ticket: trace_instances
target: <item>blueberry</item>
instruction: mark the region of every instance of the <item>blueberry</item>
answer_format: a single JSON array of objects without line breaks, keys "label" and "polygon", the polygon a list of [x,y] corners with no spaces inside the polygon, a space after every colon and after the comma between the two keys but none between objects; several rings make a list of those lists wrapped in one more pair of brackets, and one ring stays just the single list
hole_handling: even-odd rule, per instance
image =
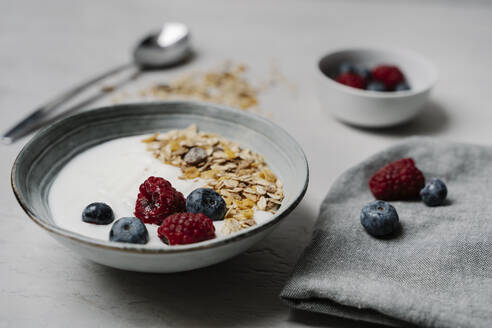
[{"label": "blueberry", "polygon": [[361,223],[362,225],[369,234],[376,237],[383,236],[391,234],[396,231],[399,225],[399,218],[397,213],[395,209],[392,205],[388,203],[383,201],[378,200],[372,202],[368,204],[362,209],[360,217]]},{"label": "blueberry", "polygon": [[355,67],[351,64],[346,62],[343,62],[339,67],[339,74],[350,73],[355,73],[356,71]]},{"label": "blueberry", "polygon": [[149,239],[149,235],[146,227],[144,223],[139,219],[135,217],[125,217],[117,220],[113,225],[110,232],[109,239],[110,241],[119,242],[141,244],[146,244]]},{"label": "blueberry", "polygon": [[372,73],[371,75],[371,70],[366,67],[362,66],[358,66],[357,68],[356,66],[356,73],[367,81],[367,80],[371,79]]},{"label": "blueberry", "polygon": [[423,189],[419,192],[422,200],[426,205],[431,206],[437,206],[443,204],[446,198],[447,194],[447,188],[444,182],[439,179],[435,178],[427,182]]},{"label": "blueberry", "polygon": [[374,91],[382,92],[386,91],[386,87],[385,86],[382,82],[376,81],[371,81],[367,86],[367,90]]},{"label": "blueberry", "polygon": [[396,91],[403,91],[410,90],[410,87],[407,82],[403,81],[396,85],[395,90]]},{"label": "blueberry", "polygon": [[217,192],[212,189],[206,188],[198,188],[189,194],[186,200],[186,208],[187,212],[192,213],[200,213],[204,214],[208,217],[215,221],[223,219],[226,212],[226,204],[223,198]]},{"label": "blueberry", "polygon": [[82,214],[82,219],[84,222],[102,225],[110,224],[114,220],[114,216],[113,211],[110,206],[104,203],[98,202],[89,204],[83,211]]}]

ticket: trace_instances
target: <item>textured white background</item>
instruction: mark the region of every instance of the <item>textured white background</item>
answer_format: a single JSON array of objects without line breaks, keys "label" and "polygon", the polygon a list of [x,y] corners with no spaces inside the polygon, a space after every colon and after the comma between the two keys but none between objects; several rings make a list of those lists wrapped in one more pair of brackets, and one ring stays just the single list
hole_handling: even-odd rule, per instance
[{"label": "textured white background", "polygon": [[[75,82],[129,59],[129,48],[140,35],[168,20],[183,21],[191,26],[198,57],[189,66],[148,76],[137,82],[143,85],[151,79],[164,80],[171,75],[189,70],[210,68],[228,60],[250,65],[252,79],[261,80],[267,76],[273,62],[296,87],[294,91],[285,85],[272,89],[262,97],[262,110],[293,135],[305,149],[311,168],[311,183],[305,199],[294,213],[268,238],[246,253],[219,265],[192,272],[169,275],[140,274],[118,271],[88,262],[59,245],[24,216],[9,187],[10,166],[25,140],[12,146],[1,146],[0,169],[0,326],[11,327],[32,326],[51,327],[214,326],[314,326],[349,327],[355,323],[339,319],[290,311],[278,298],[279,292],[308,239],[321,201],[334,179],[348,167],[401,138],[414,134],[431,135],[441,138],[490,144],[492,139],[491,57],[492,3],[471,1],[243,1],[119,1],[5,0],[0,2],[0,130],[4,130],[42,102]],[[363,44],[411,48],[434,61],[440,73],[440,79],[426,112],[408,125],[383,131],[358,130],[339,123],[326,115],[318,103],[314,88],[315,61],[326,50],[336,47]]]}]

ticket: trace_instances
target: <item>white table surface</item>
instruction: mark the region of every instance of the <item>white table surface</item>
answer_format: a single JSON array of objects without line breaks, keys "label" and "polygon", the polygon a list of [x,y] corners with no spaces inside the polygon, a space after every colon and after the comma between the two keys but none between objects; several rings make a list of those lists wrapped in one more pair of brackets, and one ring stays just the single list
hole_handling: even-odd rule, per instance
[{"label": "white table surface", "polygon": [[[266,92],[260,101],[263,113],[271,113],[272,119],[291,133],[303,147],[310,163],[311,181],[305,199],[275,232],[248,252],[222,264],[192,272],[168,275],[141,274],[119,271],[92,263],[75,255],[57,243],[27,218],[15,201],[9,182],[11,164],[25,141],[9,146],[1,146],[0,169],[0,319],[0,327],[69,327],[198,326],[229,327],[314,326],[347,327],[354,325],[352,321],[292,311],[279,300],[278,295],[301,251],[308,241],[321,201],[334,179],[347,168],[375,152],[410,135],[427,135],[439,138],[489,144],[492,140],[492,71],[489,65],[492,53],[492,3],[465,1],[242,1],[109,1],[18,0],[0,2],[0,130],[5,130],[35,107],[75,82],[129,59],[129,48],[140,35],[166,21],[183,21],[191,26],[198,57],[190,65],[168,72],[155,73],[136,82],[144,85],[148,79],[164,80],[173,74],[218,66],[226,60],[249,64],[252,80],[266,78],[272,63],[295,85],[295,91],[283,84]],[[435,63],[440,73],[440,79],[427,110],[409,125],[382,131],[365,131],[346,126],[327,116],[319,105],[314,88],[313,78],[316,59],[326,50],[335,47],[362,44],[409,48],[421,53]]]}]

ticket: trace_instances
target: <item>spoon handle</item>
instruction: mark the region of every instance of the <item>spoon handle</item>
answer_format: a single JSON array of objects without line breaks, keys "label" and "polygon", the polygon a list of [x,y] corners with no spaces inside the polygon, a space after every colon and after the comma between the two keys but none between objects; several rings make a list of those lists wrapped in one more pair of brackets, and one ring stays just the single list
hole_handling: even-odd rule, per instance
[{"label": "spoon handle", "polygon": [[[132,68],[136,68],[135,63],[130,63],[118,66],[111,69],[64,92],[47,103],[39,107],[10,129],[1,137],[1,141],[6,144],[12,143],[40,127],[47,122],[49,118],[55,118],[54,113],[56,109],[96,83],[101,81],[111,76]],[[80,104],[70,109],[70,110],[81,107]],[[86,103],[88,101],[84,101],[82,104]]]}]

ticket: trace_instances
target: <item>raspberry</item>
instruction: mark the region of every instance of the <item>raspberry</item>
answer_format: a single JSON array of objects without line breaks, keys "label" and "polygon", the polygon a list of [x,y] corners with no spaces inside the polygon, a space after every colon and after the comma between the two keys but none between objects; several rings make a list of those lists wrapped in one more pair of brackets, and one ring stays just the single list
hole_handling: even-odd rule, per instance
[{"label": "raspberry", "polygon": [[165,218],[158,230],[158,236],[166,243],[170,245],[183,244],[189,244],[211,239],[215,237],[215,228],[212,220],[202,213],[176,213]]},{"label": "raspberry", "polygon": [[415,166],[415,161],[411,158],[404,158],[391,163],[378,170],[369,180],[369,187],[375,198],[379,200],[405,200],[418,198],[420,190],[424,187],[425,179],[421,171]]},{"label": "raspberry", "polygon": [[352,87],[360,89],[364,89],[365,85],[365,83],[364,78],[356,74],[352,73],[344,73],[342,74],[341,74],[336,77],[336,81],[342,84]]},{"label": "raspberry", "polygon": [[398,67],[394,66],[386,65],[376,66],[372,71],[372,75],[373,79],[383,82],[389,90],[393,90],[396,86],[396,85],[405,80],[405,78],[403,74]]},{"label": "raspberry", "polygon": [[162,178],[151,176],[140,185],[135,208],[135,216],[145,223],[161,224],[164,219],[173,213],[185,211],[185,199],[181,192],[176,191],[168,181]]}]

